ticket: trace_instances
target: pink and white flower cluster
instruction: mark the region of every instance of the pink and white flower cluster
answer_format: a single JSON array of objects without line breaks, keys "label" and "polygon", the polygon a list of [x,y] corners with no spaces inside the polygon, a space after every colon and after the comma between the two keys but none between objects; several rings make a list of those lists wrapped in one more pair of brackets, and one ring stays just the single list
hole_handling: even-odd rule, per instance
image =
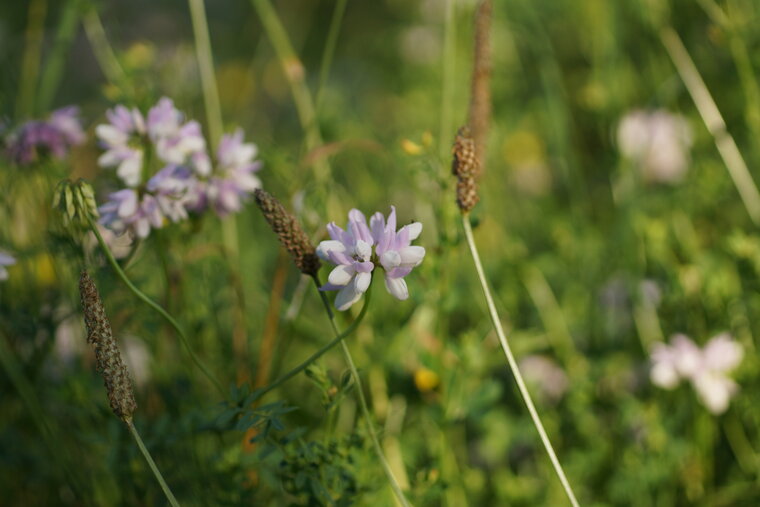
[{"label": "pink and white flower cluster", "polygon": [[260,162],[254,160],[258,151],[254,144],[244,143],[242,130],[223,136],[219,144],[214,165],[207,151],[207,145],[199,123],[193,120],[185,121],[185,117],[174,105],[171,99],[164,97],[144,117],[138,109],[119,105],[106,113],[109,123],[96,126],[96,134],[105,151],[98,160],[103,168],[113,168],[126,187],[109,195],[109,201],[99,208],[102,215],[100,222],[118,234],[127,230],[142,238],[147,237],[151,229],[160,228],[169,221],[174,222],[185,220],[190,212],[200,213],[209,208],[221,217],[240,211],[245,200],[262,182],[254,175],[261,167]]},{"label": "pink and white flower cluster", "polygon": [[66,158],[71,147],[84,143],[86,139],[79,117],[79,109],[75,106],[66,106],[52,112],[46,120],[32,120],[21,125],[17,130],[10,134],[6,141],[8,157],[19,165],[24,166],[34,163],[47,156],[59,159]]},{"label": "pink and white flower cluster", "polygon": [[332,222],[326,226],[331,239],[319,243],[316,252],[320,258],[337,266],[328,275],[328,282],[320,289],[328,291],[337,290],[338,294],[335,301],[336,308],[341,311],[346,310],[361,298],[369,287],[374,267],[382,267],[385,273],[385,285],[388,292],[399,300],[406,300],[410,294],[404,277],[423,261],[426,250],[420,246],[412,246],[411,242],[419,237],[422,230],[422,223],[415,222],[396,230],[396,208],[392,206],[386,223],[384,215],[378,211],[370,218],[369,227],[363,213],[355,208],[348,213],[349,220],[346,231]]},{"label": "pink and white flower cluster", "polygon": [[732,398],[738,391],[738,385],[727,375],[741,363],[744,354],[741,344],[733,340],[730,334],[722,333],[709,340],[702,349],[684,334],[673,335],[670,346],[660,342],[655,345],[651,355],[652,365],[649,377],[655,385],[667,389],[673,389],[683,380],[688,380],[696,391],[702,404],[713,414],[720,414],[726,411]]}]

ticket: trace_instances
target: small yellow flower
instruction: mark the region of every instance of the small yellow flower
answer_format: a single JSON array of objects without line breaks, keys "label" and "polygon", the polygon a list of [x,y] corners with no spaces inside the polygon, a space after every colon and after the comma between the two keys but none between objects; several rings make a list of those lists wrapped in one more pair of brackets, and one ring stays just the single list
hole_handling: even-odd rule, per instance
[{"label": "small yellow flower", "polygon": [[429,369],[423,367],[416,370],[414,374],[414,381],[417,388],[422,392],[426,392],[433,391],[440,383],[440,378],[437,373]]},{"label": "small yellow flower", "polygon": [[418,155],[423,152],[423,148],[418,144],[414,142],[409,139],[403,139],[401,142],[401,147],[403,151],[409,155]]}]

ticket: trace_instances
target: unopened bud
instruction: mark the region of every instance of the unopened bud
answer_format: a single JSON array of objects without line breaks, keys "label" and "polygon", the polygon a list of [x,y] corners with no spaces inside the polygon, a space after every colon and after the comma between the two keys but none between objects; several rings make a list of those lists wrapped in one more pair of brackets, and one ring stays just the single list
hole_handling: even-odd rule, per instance
[{"label": "unopened bud", "polygon": [[61,181],[56,188],[53,207],[60,211],[64,225],[68,227],[78,227],[85,228],[89,227],[89,220],[97,221],[98,217],[97,205],[92,187],[83,178],[75,182],[68,180]]}]

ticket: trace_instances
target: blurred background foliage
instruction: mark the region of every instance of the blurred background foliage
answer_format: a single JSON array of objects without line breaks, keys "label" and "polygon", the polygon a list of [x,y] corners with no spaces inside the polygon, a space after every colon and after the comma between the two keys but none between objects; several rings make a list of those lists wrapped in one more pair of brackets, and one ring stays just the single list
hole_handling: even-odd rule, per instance
[{"label": "blurred background foliage", "polygon": [[[760,159],[759,4],[750,0],[691,1],[511,0],[493,2],[493,117],[474,232],[516,354],[523,364],[542,417],[581,503],[588,505],[756,505],[760,500],[760,365],[755,352],[760,329],[760,240],[715,145],[658,36],[660,26],[671,25],[684,41],[754,176]],[[314,239],[323,239],[325,222],[343,223],[352,206],[369,213],[397,206],[401,223],[422,221],[426,260],[409,279],[411,298],[401,304],[377,287],[367,317],[349,343],[362,373],[388,458],[415,505],[562,505],[565,499],[503,361],[458,224],[449,167],[453,135],[466,118],[472,58],[474,0],[347,2],[331,63],[324,58],[337,1],[287,0],[272,3],[301,62],[284,62],[292,76],[302,76],[314,101],[323,144],[308,148],[286,75],[254,5],[242,0],[205,2],[225,131],[240,126],[259,148],[263,186],[297,212]],[[0,245],[19,260],[0,287],[0,397],[0,489],[5,505],[160,505],[165,501],[121,422],[111,415],[84,336],[76,286],[82,255],[56,226],[51,207],[53,186],[63,177],[87,177],[102,200],[116,180],[98,168],[94,128],[116,102],[147,108],[166,95],[190,116],[206,123],[189,10],[182,0],[113,2],[29,0],[0,4],[0,113],[8,127],[68,104],[80,105],[89,140],[65,161],[45,161],[23,169],[3,160]],[[96,277],[117,336],[125,346],[138,387],[136,423],[179,501],[188,505],[392,505],[392,496],[363,429],[340,354],[328,353],[314,368],[279,388],[259,407],[248,406],[244,387],[224,402],[189,361],[170,328],[128,291],[95,252]],[[138,248],[127,272],[135,283],[167,308],[189,329],[193,346],[225,385],[251,385],[265,362],[272,380],[332,338],[315,292],[301,280],[252,204],[233,219],[238,223],[240,281],[223,255],[221,221],[211,216],[157,230]],[[648,380],[651,344],[683,332],[699,343],[724,330],[742,344],[746,355],[735,377],[741,388],[724,415],[712,415],[687,385],[665,392]],[[646,181],[636,163],[621,156],[617,128],[626,113],[660,108],[685,117],[693,137],[686,174],[677,182]],[[245,343],[233,342],[237,285],[244,291]],[[264,436],[249,453],[241,443],[248,427]]]}]

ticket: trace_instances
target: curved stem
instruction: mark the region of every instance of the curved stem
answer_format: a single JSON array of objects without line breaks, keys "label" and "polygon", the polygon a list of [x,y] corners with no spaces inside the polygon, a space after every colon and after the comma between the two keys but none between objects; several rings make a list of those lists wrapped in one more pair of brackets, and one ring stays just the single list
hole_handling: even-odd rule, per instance
[{"label": "curved stem", "polygon": [[462,216],[466,239],[471,253],[488,308],[490,317],[509,365],[514,377],[521,395],[528,409],[531,418],[535,426],[556,473],[559,478],[571,504],[575,507],[579,505],[548,437],[522,377],[515,359],[510,348],[499,318],[485,275],[474,239],[468,213],[464,213]]},{"label": "curved stem", "polygon": [[361,408],[373,445],[394,493],[398,501],[405,507],[409,507],[410,505],[399,485],[385,456],[375,430],[364,394],[362,384],[351,354],[349,349],[339,331],[329,302],[324,292],[319,290],[320,283],[315,275],[314,280],[324,306],[328,314],[331,326],[336,336],[341,345],[343,352],[355,382]]},{"label": "curved stem", "polygon": [[341,333],[338,334],[334,339],[314,353],[308,358],[297,366],[268,385],[260,389],[258,395],[259,398],[278,387],[305,369],[332,348],[356,330],[366,314],[370,300],[370,290],[366,294],[364,304],[359,314],[349,327]]},{"label": "curved stem", "polygon": [[161,487],[170,504],[174,507],[179,507],[179,504],[174,496],[144,444],[131,419],[127,419],[126,423],[140,450]]},{"label": "curved stem", "polygon": [[203,363],[199,359],[191,347],[182,328],[179,324],[170,314],[141,291],[131,282],[117,262],[92,219],[88,217],[88,223],[95,236],[109,263],[118,276],[122,281],[133,293],[137,297],[158,313],[173,327],[190,356],[195,365],[200,369],[219,391],[222,396],[226,398],[225,392],[218,380],[214,377]]}]

